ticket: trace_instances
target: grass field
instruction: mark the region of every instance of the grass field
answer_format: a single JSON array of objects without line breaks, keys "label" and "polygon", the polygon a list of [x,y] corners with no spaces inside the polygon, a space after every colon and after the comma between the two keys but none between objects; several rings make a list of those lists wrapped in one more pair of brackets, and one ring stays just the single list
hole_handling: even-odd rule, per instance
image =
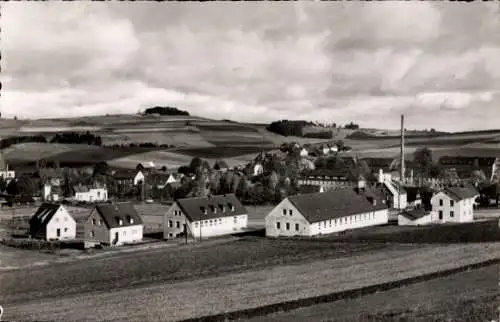
[{"label": "grass field", "polygon": [[0,301],[6,310],[5,319],[21,319],[111,321],[170,321],[239,310],[372,285],[448,269],[499,257],[500,243],[428,246],[372,244],[334,244],[322,241],[292,242],[285,240],[244,239],[240,241],[203,248],[190,245],[176,249],[165,249],[103,258],[10,272],[0,275],[2,290]]},{"label": "grass field", "polygon": [[237,321],[258,321],[267,322],[308,321],[312,322],[333,320],[341,322],[354,322],[397,321],[420,322],[455,321],[482,322],[491,321],[498,317],[498,306],[500,302],[500,297],[498,291],[498,276],[500,269],[500,265],[491,265],[491,266],[407,286],[364,296],[354,299],[347,299],[325,304],[321,304],[262,317]]}]

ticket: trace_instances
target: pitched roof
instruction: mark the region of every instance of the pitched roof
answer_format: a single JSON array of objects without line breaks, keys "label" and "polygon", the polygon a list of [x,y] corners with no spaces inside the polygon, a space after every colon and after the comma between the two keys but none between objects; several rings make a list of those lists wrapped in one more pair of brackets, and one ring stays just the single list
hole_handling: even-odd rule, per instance
[{"label": "pitched roof", "polygon": [[409,210],[405,210],[400,214],[407,218],[412,220],[416,220],[430,214],[430,211],[426,210],[424,207],[421,207],[417,208]]},{"label": "pitched roof", "polygon": [[299,193],[301,194],[316,193],[320,192],[321,188],[321,186],[317,185],[302,185],[300,186],[299,187]]},{"label": "pitched roof", "polygon": [[82,193],[89,192],[89,188],[87,186],[81,185],[83,186],[74,186],[73,189],[75,193]]},{"label": "pitched roof", "polygon": [[[188,220],[193,221],[210,219],[222,217],[242,215],[248,213],[246,209],[236,197],[234,194],[228,194],[224,195],[217,195],[205,197],[189,198],[179,199],[175,201],[181,209]],[[234,211],[230,211],[232,206],[234,206]]]},{"label": "pitched roof", "polygon": [[114,172],[113,177],[116,179],[133,179],[136,175],[139,172],[136,170],[118,170]]},{"label": "pitched roof", "polygon": [[61,206],[60,204],[50,203],[43,203],[37,210],[33,216],[29,220],[31,230],[35,229],[36,230],[42,227],[47,225],[56,213]]},{"label": "pitched roof", "polygon": [[479,195],[479,192],[478,192],[474,189],[470,187],[447,187],[442,191],[445,193],[454,199],[454,200],[459,201],[465,199],[472,198]]},{"label": "pitched roof", "polygon": [[401,183],[394,181],[384,181],[384,184],[388,186],[390,186],[396,190],[399,194],[405,194],[407,193],[405,189]]},{"label": "pitched roof", "polygon": [[306,194],[291,196],[288,199],[310,223],[320,222],[320,221],[352,215],[380,210],[387,209],[386,205],[379,203],[375,205],[369,202],[365,196],[357,193],[350,189],[343,189],[320,193]]},{"label": "pitched roof", "polygon": [[307,170],[303,172],[302,177],[312,177],[310,176],[322,177],[326,180],[344,180],[357,181],[357,179],[353,172],[345,167],[338,169],[323,169]]},{"label": "pitched roof", "polygon": [[[102,204],[96,205],[95,209],[100,215],[103,219],[108,229],[119,227],[123,227],[139,225],[143,224],[142,218],[138,214],[135,208],[132,203],[128,202],[122,202],[124,203],[108,204]],[[122,225],[119,224],[121,219]]]}]

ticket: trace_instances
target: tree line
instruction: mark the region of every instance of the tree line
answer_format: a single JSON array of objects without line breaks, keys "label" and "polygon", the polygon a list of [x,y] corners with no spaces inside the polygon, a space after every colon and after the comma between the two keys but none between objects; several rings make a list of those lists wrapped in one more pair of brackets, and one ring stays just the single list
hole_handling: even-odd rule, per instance
[{"label": "tree line", "polygon": [[165,106],[167,107],[158,106],[156,106],[151,108],[147,108],[144,112],[144,114],[151,115],[149,114],[169,115],[190,116],[189,112],[182,110],[179,109],[175,107],[171,107]]},{"label": "tree line", "polygon": [[38,135],[34,136],[11,136],[4,139],[0,140],[0,149],[8,148],[9,147],[16,144],[35,142],[42,143],[47,143],[47,139],[43,136],[41,135]]},{"label": "tree line", "polygon": [[75,132],[68,132],[60,134],[56,134],[50,141],[50,143],[75,144],[82,144],[102,146],[102,140],[100,136],[97,136],[87,131],[87,132],[82,134]]}]

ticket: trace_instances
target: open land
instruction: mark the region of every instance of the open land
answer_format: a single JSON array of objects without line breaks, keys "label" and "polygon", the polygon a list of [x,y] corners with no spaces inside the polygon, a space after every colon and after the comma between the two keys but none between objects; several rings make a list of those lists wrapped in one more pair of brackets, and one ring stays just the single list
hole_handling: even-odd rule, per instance
[{"label": "open land", "polygon": [[246,237],[235,241],[208,246],[188,245],[177,248],[155,249],[71,262],[5,272],[0,277],[1,293],[0,301],[7,310],[6,318],[19,319],[72,320],[123,320],[144,321],[177,320],[253,308],[263,305],[300,299],[372,285],[374,281],[382,283],[500,258],[500,243],[455,244],[445,245],[410,245],[375,243],[335,243],[318,240],[308,240],[300,241],[263,239]]},{"label": "open land", "polygon": [[439,321],[493,321],[499,316],[498,307],[500,300],[498,285],[500,266],[497,264],[419,283],[352,299],[346,299],[274,314],[264,317],[260,316],[255,318],[239,321],[274,321],[278,322],[293,321],[337,321],[341,322],[396,321],[428,322]]}]

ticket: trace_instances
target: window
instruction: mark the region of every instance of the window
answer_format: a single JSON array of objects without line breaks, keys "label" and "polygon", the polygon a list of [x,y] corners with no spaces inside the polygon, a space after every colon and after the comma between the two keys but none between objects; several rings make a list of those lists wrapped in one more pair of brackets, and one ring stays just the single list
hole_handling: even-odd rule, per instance
[{"label": "window", "polygon": [[102,226],[102,220],[98,220],[98,225],[101,226]]},{"label": "window", "polygon": [[195,228],[198,228],[198,222],[195,222],[194,225]]},{"label": "window", "polygon": [[66,221],[68,221],[68,217],[64,217],[64,221],[68,222]]},{"label": "window", "polygon": [[94,217],[92,220],[92,225],[96,225],[96,220]]},{"label": "window", "polygon": [[443,199],[440,199],[439,201],[439,205],[442,206],[443,206]]},{"label": "window", "polygon": [[173,223],[172,220],[169,220],[168,227],[173,227]]},{"label": "window", "polygon": [[330,228],[332,225],[332,220],[330,218],[329,223]]},{"label": "window", "polygon": [[124,236],[126,236],[126,231],[123,231],[122,234]]},{"label": "window", "polygon": [[450,211],[450,217],[453,218],[454,216],[454,211]]},{"label": "window", "polygon": [[450,200],[450,206],[453,207],[454,205],[454,200]]},{"label": "window", "polygon": [[292,209],[289,210],[289,215],[292,216]]},{"label": "window", "polygon": [[219,218],[219,223],[222,223],[222,218]]},{"label": "window", "polygon": [[286,215],[287,212],[286,209],[283,209],[283,215]]},{"label": "window", "polygon": [[64,232],[68,232],[68,228],[64,228]]},{"label": "window", "polygon": [[212,227],[213,223],[213,220],[209,220],[209,223]]},{"label": "window", "polygon": [[180,222],[178,221],[176,221],[176,228],[180,228]]},{"label": "window", "polygon": [[438,214],[439,214],[439,219],[442,220],[443,218],[443,212],[441,209]]},{"label": "window", "polygon": [[295,225],[295,231],[299,231],[299,225],[297,222]]},{"label": "window", "polygon": [[234,218],[234,223],[238,223],[237,222],[238,219],[236,215]]},{"label": "window", "polygon": [[276,228],[279,229],[281,228],[280,222],[276,222]]},{"label": "window", "polygon": [[58,222],[59,222],[59,218],[56,218],[55,221]]},{"label": "window", "polygon": [[327,222],[326,221],[322,222],[324,223],[324,227],[328,226],[327,225]]},{"label": "window", "polygon": [[95,234],[93,230],[89,232],[89,236],[92,238],[94,238]]},{"label": "window", "polygon": [[286,230],[290,230],[290,223],[286,223]]}]

